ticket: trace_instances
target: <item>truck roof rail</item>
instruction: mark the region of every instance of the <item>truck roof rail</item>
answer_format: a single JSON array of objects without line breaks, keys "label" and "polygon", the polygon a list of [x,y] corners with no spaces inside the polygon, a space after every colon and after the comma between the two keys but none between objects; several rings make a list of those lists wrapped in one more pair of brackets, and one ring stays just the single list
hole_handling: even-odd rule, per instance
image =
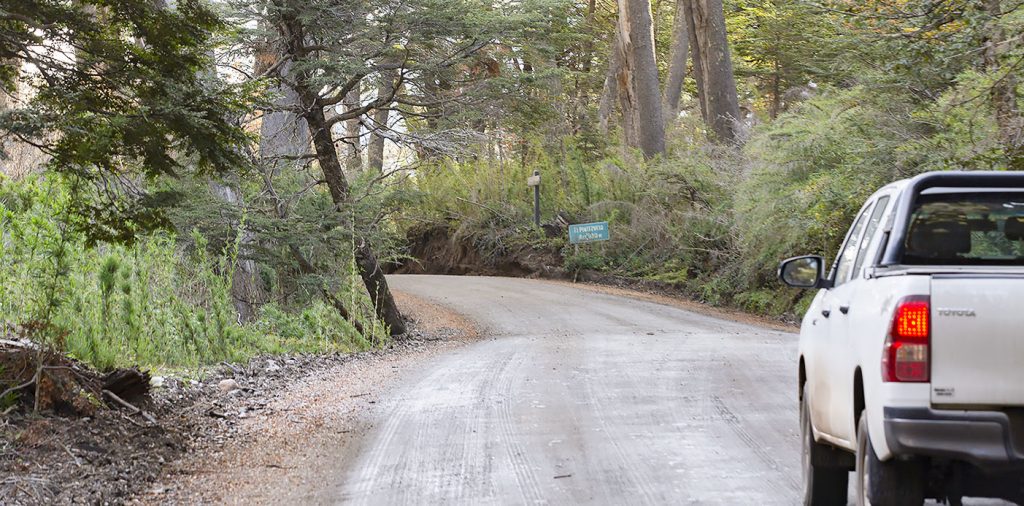
[{"label": "truck roof rail", "polygon": [[944,187],[967,188],[987,188],[1016,187],[1024,189],[1024,172],[1008,171],[947,171],[943,172],[930,172],[918,175],[910,180],[901,193],[896,203],[885,250],[878,265],[884,267],[901,264],[904,248],[909,227],[909,221],[918,197],[921,193],[930,188]]}]

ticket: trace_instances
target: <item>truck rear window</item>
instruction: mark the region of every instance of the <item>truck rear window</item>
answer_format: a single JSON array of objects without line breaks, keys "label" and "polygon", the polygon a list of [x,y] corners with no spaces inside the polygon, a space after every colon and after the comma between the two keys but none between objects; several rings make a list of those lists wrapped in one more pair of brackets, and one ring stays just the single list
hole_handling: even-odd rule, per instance
[{"label": "truck rear window", "polygon": [[1024,192],[987,192],[965,193],[930,192],[918,196],[916,205],[911,217],[905,245],[903,263],[914,265],[1024,265]]}]

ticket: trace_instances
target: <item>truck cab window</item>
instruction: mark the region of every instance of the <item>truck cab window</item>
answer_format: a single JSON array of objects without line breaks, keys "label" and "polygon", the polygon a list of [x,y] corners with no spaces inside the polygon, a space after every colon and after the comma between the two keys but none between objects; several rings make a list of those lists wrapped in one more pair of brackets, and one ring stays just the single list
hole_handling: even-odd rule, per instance
[{"label": "truck cab window", "polygon": [[856,257],[860,249],[860,244],[863,236],[864,229],[868,220],[868,216],[874,206],[868,205],[858,217],[844,245],[841,250],[837,261],[835,273],[835,286],[845,283],[849,278]]},{"label": "truck cab window", "polygon": [[890,196],[883,196],[878,199],[875,205],[859,248],[853,268],[851,273],[851,277],[860,275],[862,266],[868,249],[880,223],[890,200]]},{"label": "truck cab window", "polygon": [[964,193],[936,192],[921,194],[911,216],[904,248],[903,264],[914,265],[1024,265],[1024,192],[980,192]]}]

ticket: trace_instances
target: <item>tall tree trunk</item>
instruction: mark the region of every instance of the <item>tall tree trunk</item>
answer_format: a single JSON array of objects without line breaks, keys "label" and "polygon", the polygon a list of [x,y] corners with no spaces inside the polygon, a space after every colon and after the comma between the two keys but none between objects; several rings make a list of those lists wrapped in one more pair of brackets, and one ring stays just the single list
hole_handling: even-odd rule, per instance
[{"label": "tall tree trunk", "polygon": [[686,75],[689,49],[689,32],[687,26],[685,10],[685,0],[676,0],[676,7],[673,24],[673,34],[672,45],[670,49],[670,58],[668,74],[664,91],[664,99],[667,117],[674,118],[678,114],[682,89]]},{"label": "tall tree trunk", "polygon": [[610,119],[614,112],[615,103],[619,96],[618,83],[618,77],[622,63],[622,55],[620,47],[618,30],[616,29],[610,51],[608,67],[606,71],[604,83],[599,103],[598,116],[599,128],[602,134],[607,134],[609,130],[609,125]]},{"label": "tall tree trunk", "polygon": [[[252,257],[256,242],[256,234],[242,222],[235,222],[230,225],[240,236],[232,277],[231,288],[232,302],[237,314],[239,322],[247,323],[255,319],[258,307],[267,301],[266,293],[261,283],[256,262]],[[211,187],[215,195],[230,206],[241,208],[243,203],[242,198],[236,189],[239,185],[236,181],[229,184],[212,181]]]},{"label": "tall tree trunk", "polygon": [[781,111],[782,104],[781,73],[780,62],[776,58],[773,64],[772,82],[771,87],[772,98],[769,115],[772,120],[776,119]]},{"label": "tall tree trunk", "polygon": [[[389,109],[382,107],[374,111],[373,116],[372,132],[367,149],[367,166],[369,170],[375,173],[383,172],[384,158],[385,138],[383,134],[389,127]],[[378,97],[382,96],[386,96],[391,93],[393,84],[388,79],[384,79],[377,89]]]},{"label": "tall tree trunk", "polygon": [[[244,324],[255,320],[259,307],[267,301],[267,295],[258,272],[258,267],[253,257],[257,241],[256,234],[240,219],[228,224],[233,233],[238,234],[238,245],[235,255],[231,281],[230,293],[238,322]],[[211,179],[209,184],[214,195],[228,206],[235,209],[243,209],[244,205],[240,183],[237,176],[231,175],[224,181]],[[263,47],[255,56],[258,67],[265,64],[271,65],[268,60],[277,58],[269,53],[267,47]],[[212,65],[199,72],[199,77],[212,81],[217,79],[216,68]],[[165,0],[153,0],[154,6],[159,9],[167,8]],[[212,48],[208,52],[211,62],[215,60]],[[298,146],[292,145],[288,149],[297,150]],[[265,140],[261,137],[260,142],[262,147]],[[278,147],[272,145],[267,148],[272,149]],[[258,68],[262,73],[266,68]],[[265,155],[261,148],[261,157]],[[288,105],[295,106],[295,101]]]},{"label": "tall tree trunk", "polygon": [[729,52],[722,0],[685,0],[686,15],[690,40],[690,47],[703,117],[716,140],[727,143],[734,142],[737,138],[738,122],[740,118],[737,91]]},{"label": "tall tree trunk", "polygon": [[1002,56],[1008,52],[1012,40],[1008,40],[1000,19],[1004,14],[1001,0],[983,0],[983,7],[989,18],[988,25],[988,39],[985,44],[984,61],[987,68],[997,79],[990,92],[991,101],[999,134],[1000,143],[1014,168],[1024,169],[1024,119],[1018,106],[1017,88],[1018,80],[1014,68],[1003,65]]},{"label": "tall tree trunk", "polygon": [[[619,54],[619,64],[617,68],[615,91],[617,91],[617,97],[620,111],[622,132],[625,145],[635,148],[639,146],[639,133],[637,124],[639,120],[638,105],[632,85],[633,77],[633,71],[626,59],[626,48],[620,37],[616,50]],[[621,36],[621,31],[616,30]]]},{"label": "tall tree trunk", "polygon": [[406,330],[405,322],[391,292],[383,270],[371,247],[365,239],[359,238],[356,247],[355,259],[362,279],[379,318],[389,326],[391,335],[405,334]]},{"label": "tall tree trunk", "polygon": [[635,147],[639,147],[645,158],[650,159],[665,152],[664,118],[662,110],[662,100],[655,53],[651,6],[649,0],[618,0],[619,16],[619,31],[625,72],[620,74],[619,87],[627,89],[625,94],[620,91],[620,97],[624,97],[623,108],[623,117],[629,117],[636,130]]},{"label": "tall tree trunk", "polygon": [[[350,189],[343,170],[325,114],[322,102],[307,73],[297,73],[293,80],[293,87],[298,95],[305,120],[311,134],[314,152],[333,202],[339,211],[349,205]],[[405,333],[406,325],[390,291],[387,281],[377,259],[368,243],[363,238],[354,238],[356,245],[355,256],[357,267],[378,317],[389,326],[392,336]],[[290,56],[301,62],[307,55],[302,24],[291,11],[282,9],[282,34],[286,36],[286,42]]]},{"label": "tall tree trunk", "polygon": [[690,41],[689,47],[690,59],[692,60],[693,76],[696,83],[698,97],[698,102],[702,117],[707,125],[708,124],[707,97],[705,90],[706,84],[705,85],[706,76],[704,70],[703,55],[699,48],[697,41],[696,25],[693,15],[694,11],[693,2],[701,0],[679,0],[683,3],[685,20]]},{"label": "tall tree trunk", "polygon": [[[360,138],[361,126],[359,117],[355,117],[345,121],[345,137],[344,142],[346,146],[346,168],[350,173],[360,170],[362,166],[361,155],[361,142]],[[361,103],[361,88],[358,84],[347,94],[343,103],[346,112],[360,107]]]},{"label": "tall tree trunk", "polygon": [[[16,106],[18,94],[18,82],[20,78],[20,60],[13,58],[0,59],[0,66],[6,72],[14,76],[9,86],[0,87],[0,113],[5,113],[12,109]],[[0,138],[0,174],[15,177],[20,176],[18,168],[18,156],[14,152],[16,145],[13,136],[5,135]]]},{"label": "tall tree trunk", "polygon": [[[299,157],[306,155],[310,152],[309,139],[309,132],[306,124],[295,110],[299,102],[297,94],[289,87],[283,84],[279,84],[270,90],[273,97],[269,110],[264,113],[261,120],[259,145],[260,157],[266,166],[271,167],[275,173],[280,171],[283,167],[295,165]],[[282,76],[291,75],[293,64],[287,61],[279,70]]]}]

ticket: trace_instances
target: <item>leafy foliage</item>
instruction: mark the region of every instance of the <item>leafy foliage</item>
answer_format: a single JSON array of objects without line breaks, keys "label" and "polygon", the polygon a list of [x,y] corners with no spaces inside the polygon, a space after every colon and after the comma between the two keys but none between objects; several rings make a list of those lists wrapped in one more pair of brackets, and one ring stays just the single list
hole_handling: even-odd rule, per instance
[{"label": "leafy foliage", "polygon": [[[5,0],[0,3],[0,59],[3,63],[0,85],[7,94],[20,87],[23,100],[0,115],[0,131],[42,149],[49,157],[48,168],[77,180],[76,197],[68,202],[68,220],[91,239],[130,241],[135,234],[169,225],[161,210],[177,200],[173,195],[147,192],[139,179],[177,173],[186,166],[202,171],[223,171],[244,165],[236,147],[245,139],[241,130],[230,119],[246,112],[242,94],[211,77],[210,44],[212,35],[224,25],[202,0],[179,0],[171,10],[152,0],[123,0],[115,1]],[[33,72],[18,72],[23,65],[30,65]]]}]

